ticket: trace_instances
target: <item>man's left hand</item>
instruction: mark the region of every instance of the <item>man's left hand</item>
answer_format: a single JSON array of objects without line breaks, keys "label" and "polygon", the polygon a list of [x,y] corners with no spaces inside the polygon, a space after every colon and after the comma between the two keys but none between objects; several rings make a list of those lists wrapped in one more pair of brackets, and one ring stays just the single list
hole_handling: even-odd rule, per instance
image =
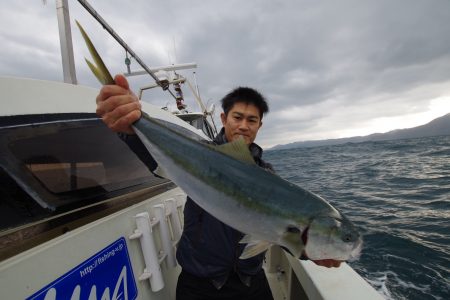
[{"label": "man's left hand", "polygon": [[342,262],[342,261],[335,260],[331,259],[325,259],[321,260],[313,260],[313,261],[316,265],[325,267],[330,268],[335,268],[339,267]]}]

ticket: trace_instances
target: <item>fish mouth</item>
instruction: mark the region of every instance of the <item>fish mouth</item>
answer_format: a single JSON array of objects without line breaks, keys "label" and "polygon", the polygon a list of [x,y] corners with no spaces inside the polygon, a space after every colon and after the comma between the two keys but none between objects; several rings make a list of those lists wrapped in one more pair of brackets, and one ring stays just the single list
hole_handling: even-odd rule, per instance
[{"label": "fish mouth", "polygon": [[350,262],[358,260],[360,258],[363,246],[363,241],[361,237],[359,237],[357,243],[356,241],[356,245],[351,252],[348,261]]},{"label": "fish mouth", "polygon": [[[301,239],[303,243],[304,247],[305,249],[307,244],[308,239],[308,235],[309,227],[308,225],[303,231],[301,234]],[[308,258],[308,257],[306,253],[304,249],[300,254],[298,258],[302,260],[307,260]]]},{"label": "fish mouth", "polygon": [[301,239],[305,247],[306,247],[306,246],[308,239],[308,232],[310,227],[308,225],[303,231],[301,235]]}]

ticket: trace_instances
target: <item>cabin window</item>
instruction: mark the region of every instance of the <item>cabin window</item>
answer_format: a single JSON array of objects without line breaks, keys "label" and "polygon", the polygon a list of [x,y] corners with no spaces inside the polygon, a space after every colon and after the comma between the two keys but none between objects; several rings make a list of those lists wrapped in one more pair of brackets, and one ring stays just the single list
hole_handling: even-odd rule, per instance
[{"label": "cabin window", "polygon": [[33,175],[53,193],[60,193],[93,187],[106,184],[105,167],[102,162],[85,162],[79,163],[75,162],[71,163],[56,163],[52,162],[52,159],[48,159],[47,162],[27,163],[26,166]]},{"label": "cabin window", "polygon": [[112,132],[98,119],[90,120],[65,121],[1,129],[3,146],[1,150],[0,166],[7,170],[11,177],[16,179],[25,190],[31,191],[30,193],[41,206],[53,209],[78,202],[91,203],[160,183],[167,180],[156,178],[142,162],[116,134]]},{"label": "cabin window", "polygon": [[189,121],[190,125],[198,129],[203,129],[203,120],[200,116],[199,118],[193,119]]},{"label": "cabin window", "polygon": [[211,126],[203,115],[189,114],[179,114],[177,116],[195,128],[203,131],[204,134],[209,137],[213,140],[215,137],[215,132]]},{"label": "cabin window", "polygon": [[24,136],[10,144],[11,151],[46,189],[55,194],[69,192],[74,192],[89,188],[100,187],[106,191],[111,191],[131,185],[142,183],[152,175],[149,171],[127,146],[113,133],[103,125],[85,121],[73,126],[58,124],[47,125],[33,130],[36,135]]}]

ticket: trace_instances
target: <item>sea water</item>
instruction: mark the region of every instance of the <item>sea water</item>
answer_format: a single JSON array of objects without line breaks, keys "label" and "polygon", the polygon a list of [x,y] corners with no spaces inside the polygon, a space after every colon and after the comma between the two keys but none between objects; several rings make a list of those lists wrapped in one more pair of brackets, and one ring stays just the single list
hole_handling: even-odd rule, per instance
[{"label": "sea water", "polygon": [[402,140],[373,142],[281,150],[266,151],[263,158],[272,164],[279,175],[286,179],[322,196],[351,219],[360,229],[364,238],[364,246],[360,259],[349,264],[387,299],[450,299],[450,136],[443,136]]}]

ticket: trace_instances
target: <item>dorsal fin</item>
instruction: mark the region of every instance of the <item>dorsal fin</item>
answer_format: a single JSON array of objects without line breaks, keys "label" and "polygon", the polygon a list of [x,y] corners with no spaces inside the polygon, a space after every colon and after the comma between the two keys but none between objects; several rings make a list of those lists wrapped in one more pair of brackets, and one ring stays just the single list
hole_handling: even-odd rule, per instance
[{"label": "dorsal fin", "polygon": [[254,164],[255,164],[255,162],[245,141],[243,137],[240,137],[238,140],[228,143],[217,146],[215,146],[215,149],[220,152],[230,156],[238,160],[249,163]]}]

